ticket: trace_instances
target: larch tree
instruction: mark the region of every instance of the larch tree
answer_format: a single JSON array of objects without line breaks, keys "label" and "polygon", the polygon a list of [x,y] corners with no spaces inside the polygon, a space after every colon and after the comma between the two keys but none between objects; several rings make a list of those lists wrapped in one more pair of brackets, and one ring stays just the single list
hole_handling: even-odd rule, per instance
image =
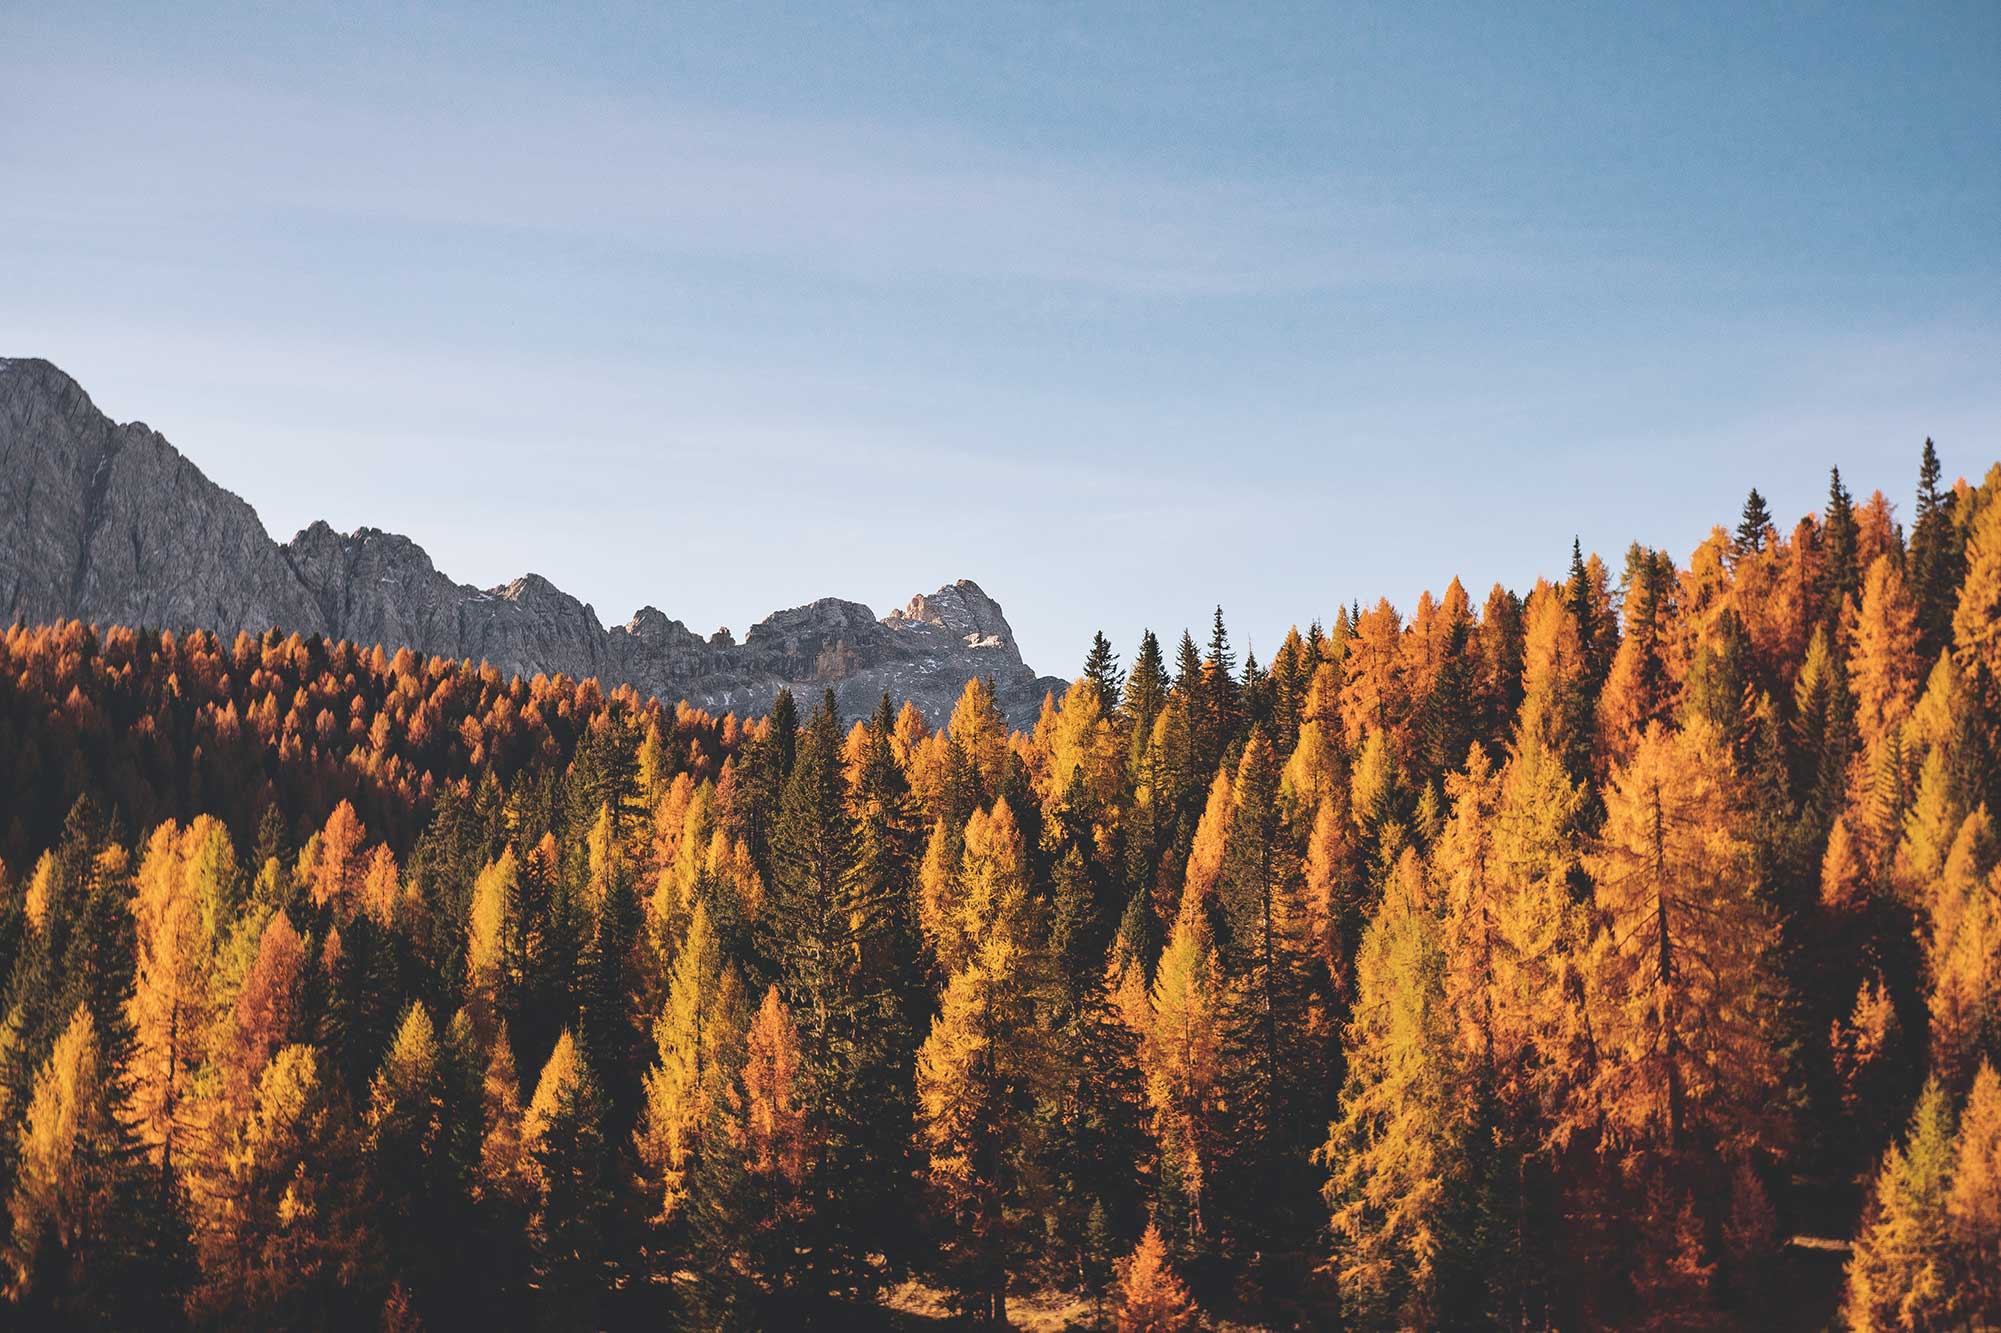
[{"label": "larch tree", "polygon": [[223,1071],[222,1099],[238,1114],[248,1109],[262,1071],[275,1052],[294,1038],[300,1025],[301,992],[305,981],[306,944],[283,911],[272,912],[259,935],[255,957],[235,1000],[217,1055]]},{"label": "larch tree", "polygon": [[1963,904],[1951,926],[1935,944],[1935,962],[1929,993],[1931,1069],[1950,1091],[1965,1087],[1982,1061],[2001,1059],[2001,872],[1997,872],[1961,900]]},{"label": "larch tree", "polygon": [[1674,1155],[1698,1143],[1739,1151],[1771,1145],[1776,1137],[1768,1092],[1775,1074],[1773,978],[1763,964],[1776,936],[1769,911],[1753,892],[1742,825],[1745,799],[1718,735],[1699,722],[1677,733],[1653,726],[1607,792],[1604,830],[1586,863],[1597,888],[1596,908],[1602,923],[1586,969],[1586,992],[1600,1061],[1580,1112],[1603,1122],[1614,1145]]},{"label": "larch tree", "polygon": [[1291,823],[1300,824],[1313,819],[1318,805],[1335,796],[1346,801],[1345,764],[1341,743],[1342,727],[1339,716],[1339,676],[1332,664],[1322,663],[1313,673],[1305,695],[1292,749],[1281,777],[1280,799]]},{"label": "larch tree", "polygon": [[1466,1149],[1472,1106],[1462,1094],[1461,1062],[1445,988],[1446,962],[1430,886],[1415,850],[1406,849],[1362,941],[1356,964],[1356,1000],[1346,1036],[1347,1076],[1337,1117],[1320,1154],[1330,1176],[1323,1192],[1332,1211],[1333,1252],[1329,1264],[1347,1317],[1364,1326],[1432,1327],[1454,1325],[1469,1316],[1459,1265],[1469,1259],[1459,1198],[1467,1182]]},{"label": "larch tree", "polygon": [[1220,907],[1217,897],[1217,884],[1223,868],[1233,816],[1231,775],[1219,768],[1211,783],[1201,817],[1196,826],[1181,890],[1183,902],[1192,897],[1214,921]]},{"label": "larch tree", "polygon": [[1547,1141],[1550,1118],[1584,1074],[1575,980],[1585,923],[1568,883],[1581,851],[1577,827],[1582,796],[1554,755],[1530,734],[1497,773],[1477,745],[1470,750],[1465,770],[1447,781],[1453,814],[1433,851],[1433,873],[1442,901],[1445,1003],[1456,1030],[1456,1055],[1481,1131],[1469,1162],[1487,1218],[1482,1225],[1487,1311],[1526,1320],[1548,1299],[1542,1278],[1553,1222],[1557,1154]]},{"label": "larch tree", "polygon": [[1197,1327],[1199,1311],[1189,1290],[1173,1269],[1171,1255],[1158,1227],[1149,1223],[1133,1253],[1121,1263],[1117,1291],[1118,1303],[1113,1312],[1113,1327],[1120,1333],[1184,1333]]},{"label": "larch tree", "polygon": [[[8,1203],[9,1234],[4,1247],[6,1294],[27,1326],[116,1326],[145,1312],[147,1274],[137,1268],[136,1225],[144,1192],[136,1179],[139,1164],[130,1153],[116,1073],[106,1062],[88,1008],[79,1004],[38,1074],[19,1131],[14,1185]],[[170,1299],[169,1292],[153,1292],[154,1299]]]},{"label": "larch tree", "polygon": [[929,1178],[941,1216],[943,1264],[961,1307],[978,1318],[1003,1321],[1011,1276],[1019,1269],[1029,1223],[1039,1202],[1041,1135],[1037,1107],[1050,1085],[1052,1052],[1041,1015],[1054,993],[1039,907],[1029,889],[1023,850],[1006,803],[996,803],[990,823],[999,844],[988,868],[967,876],[964,922],[967,961],[948,981],[939,1013],[917,1057],[918,1118]]},{"label": "larch tree", "polygon": [[1864,980],[1849,1014],[1830,1023],[1829,1047],[1849,1136],[1872,1157],[1878,1153],[1893,1127],[1898,1090],[1904,1084],[1902,1035],[1894,1004],[1879,974]]},{"label": "larch tree", "polygon": [[360,1218],[362,1186],[358,1140],[351,1117],[314,1047],[294,1044],[280,1048],[261,1072],[250,1112],[234,1133],[223,1159],[224,1173],[204,1187],[211,1203],[198,1244],[204,1277],[195,1308],[213,1317],[229,1313],[256,1326],[312,1328],[350,1327],[380,1310],[379,1267]]},{"label": "larch tree", "polygon": [[1064,695],[1050,741],[1047,778],[1041,792],[1043,808],[1052,814],[1067,805],[1076,809],[1086,818],[1100,814],[1116,802],[1125,777],[1125,767],[1109,710],[1098,685],[1088,676],[1079,678]]},{"label": "larch tree", "polygon": [[[926,950],[939,972],[947,977],[965,963],[965,944],[963,927],[963,873],[966,827],[972,823],[970,819],[963,825],[940,817],[932,825],[918,873],[916,914]],[[987,816],[983,810],[976,810],[973,817],[984,826]]]},{"label": "larch tree", "polygon": [[1186,1253],[1206,1244],[1205,1199],[1209,1178],[1216,1166],[1220,1130],[1217,1123],[1221,1049],[1221,982],[1208,916],[1197,899],[1186,894],[1155,971],[1151,995],[1151,1021],[1140,1051],[1160,1174],[1155,1211],[1176,1248]]},{"label": "larch tree", "polygon": [[1314,958],[1324,973],[1329,991],[1335,995],[1346,994],[1354,943],[1359,939],[1362,922],[1354,830],[1342,803],[1331,797],[1318,802],[1307,839],[1304,866],[1304,907],[1307,914],[1307,931]]},{"label": "larch tree", "polygon": [[200,1129],[189,1097],[213,1019],[210,985],[215,941],[211,921],[218,915],[212,899],[205,904],[200,879],[191,872],[189,852],[199,853],[209,830],[190,827],[185,834],[171,820],[158,827],[150,840],[136,880],[137,965],[131,1013],[135,1044],[132,1072],[133,1105],[142,1139],[157,1156],[163,1180],[171,1181],[192,1137]]},{"label": "larch tree", "polygon": [[1865,1333],[1881,1330],[1947,1328],[1953,1277],[1950,1266],[1947,1204],[1954,1164],[1954,1119],[1950,1097],[1933,1082],[1920,1099],[1904,1141],[1889,1148],[1877,1174],[1869,1207],[1846,1268],[1847,1286],[1842,1312],[1850,1328]]},{"label": "larch tree", "polygon": [[1668,662],[1669,638],[1673,630],[1675,572],[1670,558],[1635,544],[1628,556],[1624,608],[1624,633],[1611,657],[1609,672],[1597,701],[1597,759],[1602,770],[1624,763],[1647,726],[1670,716],[1672,681]]},{"label": "larch tree", "polygon": [[1365,732],[1374,730],[1400,746],[1408,701],[1403,675],[1405,666],[1400,640],[1402,632],[1401,618],[1385,598],[1361,618],[1342,664],[1342,716],[1346,731],[1345,741],[1352,751],[1360,745]]},{"label": "larch tree", "polygon": [[1954,1315],[1973,1324],[2001,1322],[2001,1078],[1991,1063],[1984,1063],[1973,1081],[1959,1118],[1952,1182],[1946,1198],[1947,1230],[1954,1260]]},{"label": "larch tree", "polygon": [[1522,699],[1518,716],[1518,734],[1531,735],[1562,758],[1574,777],[1585,777],[1590,737],[1588,666],[1578,621],[1558,588],[1540,580],[1527,603],[1522,665]]},{"label": "larch tree", "polygon": [[1582,849],[1577,827],[1583,796],[1552,753],[1530,735],[1497,773],[1480,748],[1470,750],[1464,771],[1447,782],[1454,812],[1434,852],[1433,874],[1443,901],[1443,945],[1447,958],[1446,990],[1460,1026],[1462,1052],[1516,1115],[1548,1109],[1550,1082],[1562,1074],[1568,1028],[1562,996],[1575,969],[1583,927],[1568,884]]},{"label": "larch tree", "polygon": [[515,1285],[531,1266],[528,1244],[528,1224],[539,1195],[539,1176],[523,1138],[525,1117],[516,1062],[508,1032],[503,1025],[492,1037],[480,1086],[478,1126],[481,1134],[472,1194],[480,1234],[487,1239],[494,1261],[509,1278],[494,1285],[482,1308],[504,1310],[518,1289]]},{"label": "larch tree", "polygon": [[1866,755],[1874,756],[1899,731],[1916,701],[1921,675],[1915,608],[1898,563],[1888,555],[1878,557],[1865,576],[1860,605],[1849,632],[1848,675],[1857,700],[1856,722]]},{"label": "larch tree", "polygon": [[500,856],[479,872],[471,896],[466,936],[467,999],[487,1014],[500,1018],[509,1012],[520,954],[518,909],[520,894],[520,868],[512,846],[506,847]]},{"label": "larch tree", "polygon": [[975,676],[969,680],[952,712],[947,731],[953,745],[964,759],[972,788],[980,799],[990,800],[998,790],[1008,756],[1008,726],[994,695],[991,681]]},{"label": "larch tree", "polygon": [[1966,570],[1952,618],[1952,650],[1962,674],[1985,705],[1992,707],[2001,692],[2001,497],[1982,502],[1973,521],[1966,548]]},{"label": "larch tree", "polygon": [[312,905],[330,909],[340,920],[350,916],[357,909],[366,862],[361,852],[366,831],[352,804],[343,799],[335,806],[322,829],[311,838],[301,854],[300,876],[310,887]]},{"label": "larch tree", "polygon": [[710,924],[706,904],[698,900],[673,965],[666,1002],[652,1029],[657,1059],[645,1076],[636,1146],[648,1196],[648,1207],[662,1224],[678,1224],[696,1176],[703,1140],[723,1094],[736,1074],[744,1019],[737,973],[726,961]]}]

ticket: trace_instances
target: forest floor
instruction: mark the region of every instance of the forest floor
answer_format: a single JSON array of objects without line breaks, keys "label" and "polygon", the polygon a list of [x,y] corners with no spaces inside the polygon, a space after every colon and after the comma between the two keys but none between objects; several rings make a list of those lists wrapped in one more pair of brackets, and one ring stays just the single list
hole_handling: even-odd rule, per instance
[{"label": "forest floor", "polygon": [[[1108,1321],[1110,1310],[1097,1311],[1086,1297],[1056,1289],[1010,1293],[1008,1305],[1009,1326],[1024,1333],[1062,1333],[1110,1326],[1097,1320],[1101,1314]],[[952,1314],[944,1290],[912,1279],[883,1294],[881,1329],[918,1333],[922,1331],[974,1327]],[[1258,1333],[1257,1326],[1219,1320],[1204,1326],[1222,1333]]]},{"label": "forest floor", "polygon": [[[1088,1301],[1073,1294],[1055,1290],[1011,1293],[1008,1301],[1009,1326],[1027,1333],[1062,1333],[1066,1330],[1092,1328],[1093,1308]],[[962,1324],[951,1312],[944,1290],[913,1280],[885,1292],[882,1306],[894,1321],[885,1323],[884,1328],[913,1330],[952,1328]]]},{"label": "forest floor", "polygon": [[[1779,1250],[1766,1274],[1768,1284],[1756,1312],[1743,1327],[1757,1327],[1770,1333],[1813,1333],[1836,1326],[1846,1243],[1797,1235]],[[912,1279],[884,1293],[882,1304],[856,1320],[855,1326],[909,1333],[975,1327],[952,1314],[944,1290]],[[1009,1327],[1028,1333],[1067,1333],[1098,1328],[1090,1301],[1073,1293],[1049,1289],[1009,1295]],[[1206,1324],[1220,1333],[1257,1333],[1257,1326],[1232,1322]]]}]

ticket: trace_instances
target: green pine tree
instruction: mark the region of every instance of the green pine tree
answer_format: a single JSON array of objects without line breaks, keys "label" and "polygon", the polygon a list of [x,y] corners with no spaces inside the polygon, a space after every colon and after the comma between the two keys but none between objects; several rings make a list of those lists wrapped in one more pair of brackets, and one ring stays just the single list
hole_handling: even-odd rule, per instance
[{"label": "green pine tree", "polygon": [[1746,498],[1736,532],[1736,548],[1739,553],[1764,551],[1774,520],[1764,498],[1754,486]]},{"label": "green pine tree", "polygon": [[1083,676],[1097,684],[1104,708],[1108,714],[1117,710],[1125,678],[1118,668],[1118,657],[1101,631],[1094,634],[1093,644],[1083,666]]},{"label": "green pine tree", "polygon": [[1857,594],[1860,585],[1859,548],[1859,527],[1852,497],[1842,481],[1839,468],[1831,469],[1828,500],[1823,515],[1822,553],[1826,619],[1830,626],[1838,623],[1846,599]]},{"label": "green pine tree", "polygon": [[1955,496],[1951,490],[1940,490],[1942,470],[1933,442],[1928,437],[1923,448],[1916,501],[1916,514],[1909,545],[1909,585],[1917,602],[1920,660],[1930,662],[1950,644],[1952,616],[1964,567],[1963,534],[1955,520]]}]

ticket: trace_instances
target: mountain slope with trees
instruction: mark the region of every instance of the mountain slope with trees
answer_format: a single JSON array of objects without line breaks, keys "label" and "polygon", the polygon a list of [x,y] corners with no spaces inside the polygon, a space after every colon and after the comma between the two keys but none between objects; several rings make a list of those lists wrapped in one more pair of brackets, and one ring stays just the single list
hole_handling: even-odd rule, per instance
[{"label": "mountain slope with trees", "polygon": [[1908,531],[1880,492],[1858,503],[1836,472],[1825,508],[1782,531],[1758,494],[1683,560],[1635,544],[1617,569],[1573,546],[1567,577],[1474,601],[1458,580],[1404,614],[1384,600],[1290,634],[1268,662],[1236,657],[1222,613],[1171,651],[1149,632],[1125,669],[1104,639],[1025,730],[974,677],[941,727],[883,695],[863,713],[785,692],[758,718],[315,637],[18,626],[0,639],[0,1290],[18,1327],[847,1327],[915,1280],[975,1323],[1000,1322],[1027,1292],[1071,1293],[1101,1327],[1752,1327],[1957,1328],[2001,1319],[2001,561],[2001,465],[1950,488],[1928,443]]}]

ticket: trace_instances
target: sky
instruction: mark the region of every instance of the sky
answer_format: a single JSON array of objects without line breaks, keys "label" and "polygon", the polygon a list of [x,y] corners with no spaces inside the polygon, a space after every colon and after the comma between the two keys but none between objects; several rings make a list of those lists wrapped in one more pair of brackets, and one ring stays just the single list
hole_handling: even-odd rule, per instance
[{"label": "sky", "polygon": [[117,419],[147,421],[285,537],[316,518],[410,533],[453,577],[485,587],[538,571],[617,624],[648,603],[704,632],[829,594],[888,609],[961,576],[1000,600],[1031,665],[1069,676],[1101,628],[1128,659],[1144,626],[1170,638],[1224,606],[1238,646],[1268,658],[1285,628],[1382,595],[1405,608],[1458,575],[1474,593],[1563,573],[1574,534],[1613,563],[1634,539],[1683,557],[1757,485],[1787,523],[1823,500],[1831,464],[1860,496],[1880,486],[1908,517],[1921,441],[1935,438],[1949,474],[1980,475],[2001,453],[2001,15],[1997,4],[1816,5],[506,5],[46,5],[0,0],[0,354],[51,358]]}]

